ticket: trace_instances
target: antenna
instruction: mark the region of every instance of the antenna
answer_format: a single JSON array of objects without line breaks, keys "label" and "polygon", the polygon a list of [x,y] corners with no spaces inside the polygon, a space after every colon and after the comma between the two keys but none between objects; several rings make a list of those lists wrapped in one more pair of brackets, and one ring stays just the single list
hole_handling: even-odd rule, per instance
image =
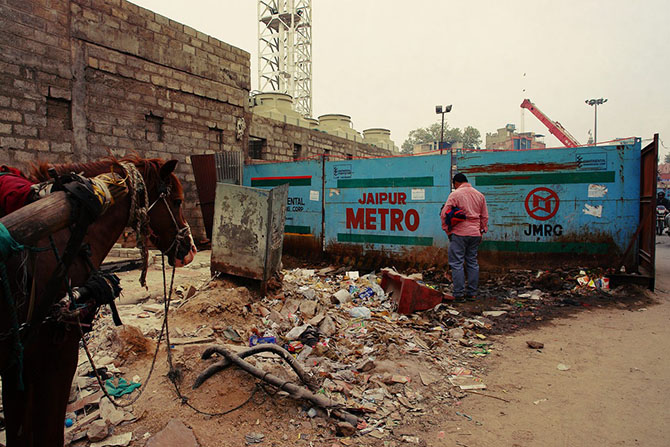
[{"label": "antenna", "polygon": [[260,92],[276,92],[290,94],[293,99],[293,108],[304,116],[311,117],[312,113],[311,71],[312,59],[312,15],[311,0],[258,0],[258,83]]}]

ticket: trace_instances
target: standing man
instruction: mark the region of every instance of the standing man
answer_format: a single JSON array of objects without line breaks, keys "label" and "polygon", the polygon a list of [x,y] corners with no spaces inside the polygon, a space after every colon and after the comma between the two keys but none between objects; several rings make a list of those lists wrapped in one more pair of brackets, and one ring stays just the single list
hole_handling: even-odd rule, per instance
[{"label": "standing man", "polygon": [[[479,275],[479,267],[477,257],[478,247],[482,239],[482,235],[488,231],[488,212],[484,195],[478,191],[469,184],[465,175],[458,172],[453,178],[453,189],[441,211],[442,228],[447,234],[450,240],[448,255],[449,263],[452,271],[453,295],[459,303],[468,300],[474,301],[477,295]],[[467,285],[464,283],[467,275]]]}]

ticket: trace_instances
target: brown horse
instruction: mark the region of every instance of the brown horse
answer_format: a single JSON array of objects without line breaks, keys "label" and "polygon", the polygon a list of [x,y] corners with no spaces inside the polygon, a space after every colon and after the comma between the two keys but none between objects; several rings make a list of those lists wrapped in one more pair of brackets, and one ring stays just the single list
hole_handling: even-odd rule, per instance
[{"label": "brown horse", "polygon": [[[183,189],[173,172],[177,162],[130,157],[121,160],[111,159],[89,163],[58,165],[53,166],[58,174],[74,172],[89,177],[113,171],[125,178],[129,193],[122,199],[117,201],[99,218],[89,226],[85,242],[90,246],[90,264],[83,255],[77,258],[69,270],[68,278],[73,287],[81,286],[88,277],[91,263],[97,269],[125,228],[135,221],[136,225],[167,257],[170,265],[185,265],[193,259],[195,250],[188,226],[182,214]],[[3,383],[3,399],[8,447],[23,446],[64,446],[64,418],[72,381],[78,362],[80,330],[76,325],[46,319],[33,322],[23,336],[24,352],[21,370],[11,346],[12,338],[0,339],[0,367]],[[20,324],[26,321],[30,298],[36,297],[32,304],[35,310],[53,305],[45,296],[54,296],[54,291],[44,290],[57,264],[54,252],[46,251],[28,255],[15,254],[7,263],[8,275]],[[12,310],[4,300],[0,304],[0,334],[6,333],[10,327],[8,313]],[[64,230],[53,236],[61,255],[71,232]],[[33,174],[36,181],[46,180],[47,165],[35,166]],[[49,241],[45,239],[37,246],[49,246]],[[57,296],[62,297],[67,293],[64,286]],[[19,389],[17,377],[21,377],[23,389]],[[138,242],[144,235],[137,234]]]}]

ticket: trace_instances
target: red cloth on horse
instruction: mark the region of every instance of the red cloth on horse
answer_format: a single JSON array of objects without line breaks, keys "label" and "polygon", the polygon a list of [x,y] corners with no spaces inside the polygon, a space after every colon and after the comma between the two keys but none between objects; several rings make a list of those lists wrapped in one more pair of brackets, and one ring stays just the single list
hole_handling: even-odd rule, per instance
[{"label": "red cloth on horse", "polygon": [[24,206],[26,203],[31,193],[31,186],[33,183],[24,176],[18,169],[1,165],[0,170],[0,217],[8,214]]}]

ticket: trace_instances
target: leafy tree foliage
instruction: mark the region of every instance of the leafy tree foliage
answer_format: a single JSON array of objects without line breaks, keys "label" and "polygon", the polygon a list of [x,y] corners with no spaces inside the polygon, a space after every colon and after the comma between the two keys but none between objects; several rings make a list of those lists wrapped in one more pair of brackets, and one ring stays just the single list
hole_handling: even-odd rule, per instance
[{"label": "leafy tree foliage", "polygon": [[[462,131],[458,128],[451,128],[445,121],[444,130],[443,141],[449,144],[453,144],[459,142],[463,143],[463,147],[472,149],[479,148],[481,141],[481,134],[477,129],[471,126],[465,127]],[[412,153],[414,145],[435,142],[439,142],[441,134],[441,122],[437,122],[426,128],[420,128],[410,131],[408,137],[402,144],[401,149],[401,153]]]}]

